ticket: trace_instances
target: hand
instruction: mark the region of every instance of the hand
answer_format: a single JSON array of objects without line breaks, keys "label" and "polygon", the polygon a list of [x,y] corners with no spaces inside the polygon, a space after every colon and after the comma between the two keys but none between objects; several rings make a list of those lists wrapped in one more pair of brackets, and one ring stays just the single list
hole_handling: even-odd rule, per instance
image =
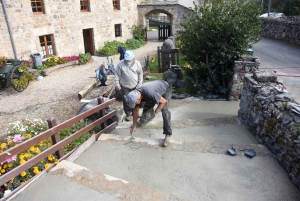
[{"label": "hand", "polygon": [[131,135],[133,135],[133,134],[136,130],[136,126],[132,125],[130,132]]},{"label": "hand", "polygon": [[119,85],[114,88],[117,90],[121,90],[121,89],[120,85]]}]

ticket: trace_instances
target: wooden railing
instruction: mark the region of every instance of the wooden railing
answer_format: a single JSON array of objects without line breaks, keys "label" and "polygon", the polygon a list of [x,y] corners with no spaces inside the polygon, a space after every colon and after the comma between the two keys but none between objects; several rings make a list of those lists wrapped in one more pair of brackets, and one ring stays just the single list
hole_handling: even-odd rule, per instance
[{"label": "wooden railing", "polygon": [[[102,133],[108,132],[115,128],[118,124],[118,122],[114,122],[108,126],[106,121],[118,113],[114,110],[105,115],[105,108],[114,103],[117,100],[114,98],[104,103],[104,98],[100,97],[99,96],[98,101],[99,105],[66,121],[60,124],[56,125],[55,119],[49,117],[48,121],[49,129],[44,132],[39,134],[32,138],[28,140],[23,142],[17,146],[11,148],[0,154],[0,162],[2,162],[28,149],[32,146],[50,137],[51,137],[53,145],[49,148],[37,155],[32,158],[21,165],[8,172],[4,174],[0,177],[0,186],[1,186],[8,181],[13,178],[17,176],[22,172],[30,168],[51,154],[55,153],[57,157],[61,160],[65,157],[63,151],[63,147],[75,140],[81,136],[85,133],[100,125],[102,126],[102,130],[99,133],[95,134],[95,141],[99,138]],[[100,118],[93,122],[87,125],[80,130],[60,141],[60,131],[76,123],[97,112],[99,112]]]}]

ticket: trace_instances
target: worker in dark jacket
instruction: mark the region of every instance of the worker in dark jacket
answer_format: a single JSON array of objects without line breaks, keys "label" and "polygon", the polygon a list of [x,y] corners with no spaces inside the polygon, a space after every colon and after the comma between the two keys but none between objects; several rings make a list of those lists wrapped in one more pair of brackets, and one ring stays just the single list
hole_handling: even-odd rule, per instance
[{"label": "worker in dark jacket", "polygon": [[[149,118],[144,121],[148,122],[152,119],[160,112],[162,112],[163,122],[163,134],[165,134],[165,139],[162,145],[165,147],[169,144],[172,133],[171,124],[171,113],[168,108],[171,100],[172,90],[172,85],[165,81],[161,80],[156,80],[139,85],[136,89],[132,91],[127,95],[127,99],[129,107],[133,109],[133,124],[130,131],[131,135],[135,132],[138,122],[137,122],[139,110],[139,105],[144,102],[143,113],[142,117]],[[154,112],[153,108],[156,104],[158,105]],[[149,111],[151,111],[149,115],[143,115]]]},{"label": "worker in dark jacket", "polygon": [[125,51],[126,53],[126,48],[121,46],[118,46],[118,53],[120,53],[120,57],[119,60],[123,60],[124,59]]}]

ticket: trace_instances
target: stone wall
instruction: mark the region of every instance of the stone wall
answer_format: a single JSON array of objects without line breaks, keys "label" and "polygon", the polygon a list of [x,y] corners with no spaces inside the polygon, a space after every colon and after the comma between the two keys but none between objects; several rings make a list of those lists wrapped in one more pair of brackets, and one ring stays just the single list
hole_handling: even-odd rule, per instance
[{"label": "stone wall", "polygon": [[[44,0],[45,14],[33,14],[30,1],[23,1],[5,0],[5,4],[17,50],[18,58],[24,59],[28,58],[28,51],[41,53],[41,49],[39,36],[53,34],[57,56],[66,56],[77,55],[84,52],[83,29],[93,29],[94,43],[95,49],[103,48],[104,42],[108,41],[117,40],[123,42],[132,37],[130,28],[137,23],[138,14],[137,5],[141,0],[122,0],[120,6],[120,10],[113,10],[112,0],[102,0],[100,1],[90,0],[90,12],[80,12],[80,0]],[[0,14],[0,56],[5,56],[10,58],[14,58],[14,56],[7,25],[3,10],[1,5]],[[122,37],[115,37],[114,28],[115,24],[122,24]]]},{"label": "stone wall", "polygon": [[232,80],[231,92],[230,94],[233,99],[238,100],[240,99],[243,89],[244,83],[244,75],[247,73],[255,71],[253,70],[258,70],[260,65],[258,57],[246,56],[242,56],[239,61],[235,61],[234,66],[234,74]]},{"label": "stone wall", "polygon": [[276,19],[270,18],[264,18],[263,20],[261,34],[264,37],[266,37],[280,40],[292,43],[298,45],[300,45],[300,18],[284,17],[286,18],[280,18]]},{"label": "stone wall", "polygon": [[300,105],[294,101],[293,94],[286,91],[283,83],[278,82],[276,74],[264,71],[256,71],[252,73],[245,74],[243,92],[240,101],[240,108],[238,112],[238,116],[254,135],[259,142],[265,144],[270,150],[287,172],[295,185],[300,189]]},{"label": "stone wall", "polygon": [[162,5],[152,4],[154,5],[148,4],[139,4],[138,7],[138,13],[139,15],[138,20],[138,24],[142,24],[146,26],[147,24],[147,18],[152,14],[154,14],[158,12],[166,14],[170,19],[171,29],[172,36],[177,36],[177,31],[182,29],[181,25],[180,24],[185,21],[184,20],[183,16],[187,16],[189,12],[193,12],[193,10],[178,4],[173,4],[169,3],[171,4]]}]

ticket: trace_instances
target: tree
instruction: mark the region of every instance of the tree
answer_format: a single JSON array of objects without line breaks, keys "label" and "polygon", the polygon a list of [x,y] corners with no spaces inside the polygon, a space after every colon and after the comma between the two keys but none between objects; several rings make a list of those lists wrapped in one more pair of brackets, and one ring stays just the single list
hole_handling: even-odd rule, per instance
[{"label": "tree", "polygon": [[290,16],[296,15],[300,15],[300,0],[286,0],[285,4],[284,5],[284,11],[283,11],[285,15]]},{"label": "tree", "polygon": [[222,0],[205,0],[203,5],[195,6],[194,12],[185,17],[185,21],[180,25],[185,29],[179,32],[181,43],[181,52],[189,64],[184,70],[187,88],[194,89],[190,92],[200,91],[204,94],[220,94],[225,96],[229,94],[230,83],[233,73],[233,63],[244,53],[247,48],[251,48],[252,44],[259,41],[260,37],[261,24],[261,20],[258,16],[261,14],[262,7],[259,2],[248,2],[241,0],[231,0],[226,3]]}]

